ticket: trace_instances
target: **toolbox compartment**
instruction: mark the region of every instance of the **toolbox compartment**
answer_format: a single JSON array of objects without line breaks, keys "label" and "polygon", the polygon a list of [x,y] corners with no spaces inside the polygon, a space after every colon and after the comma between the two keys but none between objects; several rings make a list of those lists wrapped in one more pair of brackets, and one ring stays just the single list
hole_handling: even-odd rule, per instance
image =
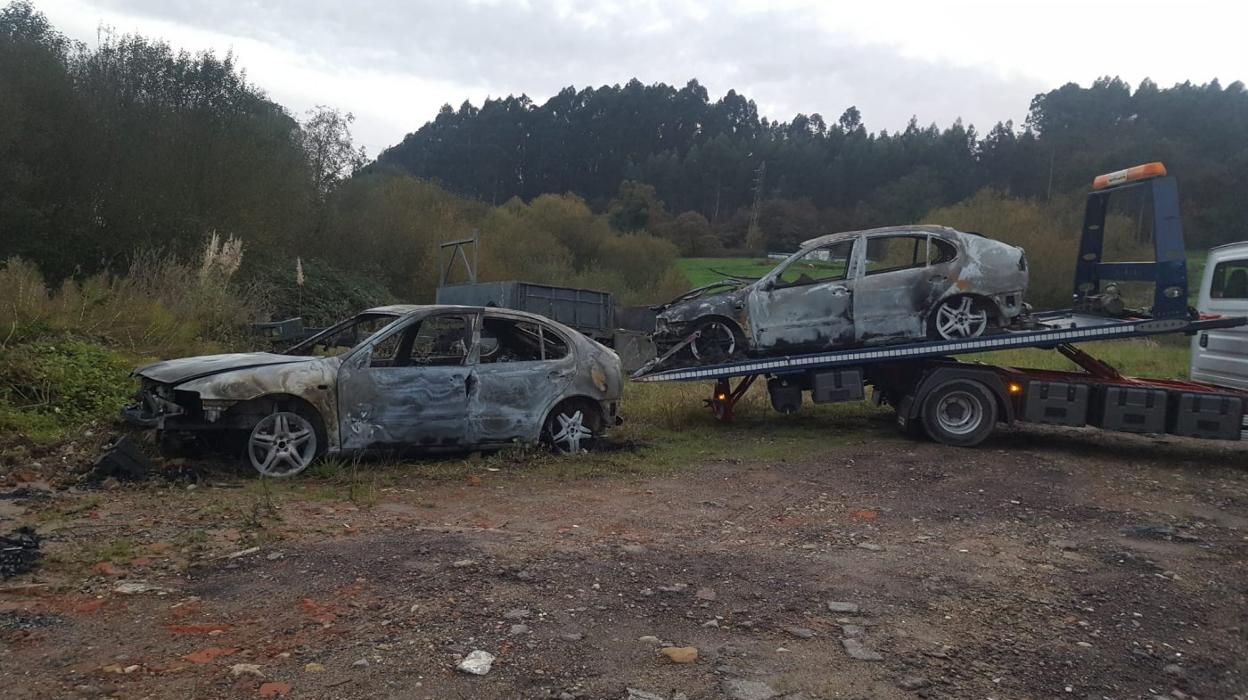
[{"label": "toolbox compartment", "polygon": [[1170,432],[1177,435],[1201,438],[1235,440],[1240,439],[1244,409],[1242,398],[1236,396],[1192,393],[1182,393],[1174,403]]},{"label": "toolbox compartment", "polygon": [[1022,417],[1025,421],[1044,424],[1071,426],[1086,426],[1091,393],[1088,385],[1078,383],[1043,381],[1029,381]]},{"label": "toolbox compartment", "polygon": [[1099,427],[1111,430],[1139,433],[1164,433],[1166,425],[1168,392],[1163,389],[1152,389],[1137,387],[1109,386],[1105,389],[1099,417]]},{"label": "toolbox compartment", "polygon": [[833,370],[811,373],[811,394],[813,403],[823,403],[857,400],[864,399],[863,374],[860,368]]}]

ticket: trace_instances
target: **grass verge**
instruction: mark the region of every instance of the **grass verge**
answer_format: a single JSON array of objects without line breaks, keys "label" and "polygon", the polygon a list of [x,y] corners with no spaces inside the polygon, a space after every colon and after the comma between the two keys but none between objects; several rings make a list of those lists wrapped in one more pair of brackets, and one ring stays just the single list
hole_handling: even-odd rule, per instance
[{"label": "grass verge", "polygon": [[763,276],[777,265],[781,261],[765,258],[703,257],[705,258],[682,258],[677,261],[679,268],[689,280],[690,288],[697,288],[724,279],[726,274],[748,278],[758,278]]}]

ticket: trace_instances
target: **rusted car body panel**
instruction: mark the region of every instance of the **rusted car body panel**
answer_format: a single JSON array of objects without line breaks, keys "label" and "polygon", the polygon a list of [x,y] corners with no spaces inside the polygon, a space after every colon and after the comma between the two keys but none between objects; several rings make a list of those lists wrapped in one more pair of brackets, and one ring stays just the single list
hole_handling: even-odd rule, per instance
[{"label": "rusted car body panel", "polygon": [[[125,413],[133,421],[172,432],[247,428],[257,413],[272,409],[269,403],[299,403],[314,410],[323,425],[326,453],[349,452],[381,447],[423,448],[433,450],[481,448],[538,440],[548,414],[563,401],[578,400],[598,410],[602,429],[616,422],[623,377],[618,357],[610,349],[565,326],[532,314],[492,308],[406,305],[375,308],[328,330],[292,350],[296,355],[253,353],[182,359],[150,365],[134,372],[143,380],[139,405]],[[372,324],[385,326],[342,354],[331,357],[316,357],[317,338],[331,338],[355,320],[367,317]],[[494,332],[501,329],[538,343],[532,358],[503,349]],[[450,324],[460,335],[420,336],[423,331],[440,323]],[[424,340],[448,343],[423,355],[417,345]],[[495,355],[483,357],[482,344],[491,346]],[[455,353],[444,358],[436,352]]]},{"label": "rusted car body panel", "polygon": [[[654,339],[660,350],[678,343],[707,319],[725,319],[738,328],[750,354],[774,354],[899,341],[927,336],[931,315],[944,300],[968,295],[998,325],[1005,325],[1024,312],[1023,296],[1029,279],[1023,250],[976,234],[963,233],[947,227],[923,225],[885,228],[832,234],[804,242],[802,248],[756,282],[720,294],[690,295],[660,310]],[[908,245],[909,262],[892,268],[872,253],[901,241]],[[805,263],[817,277],[798,276],[793,270]],[[826,278],[818,278],[821,263]]]}]

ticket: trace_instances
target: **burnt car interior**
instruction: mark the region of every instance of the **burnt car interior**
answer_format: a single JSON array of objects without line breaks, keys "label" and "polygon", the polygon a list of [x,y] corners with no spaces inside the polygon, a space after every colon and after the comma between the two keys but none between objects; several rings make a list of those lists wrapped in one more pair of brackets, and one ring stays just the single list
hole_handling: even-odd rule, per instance
[{"label": "burnt car interior", "polygon": [[503,318],[485,318],[480,337],[480,364],[551,360],[564,358],[568,352],[566,343],[553,332],[533,323]]},{"label": "burnt car interior", "polygon": [[950,262],[956,257],[956,248],[944,241],[928,235],[898,235],[869,238],[867,242],[866,265],[865,273],[867,276]]},{"label": "burnt car interior", "polygon": [[370,367],[457,366],[465,364],[468,356],[471,324],[469,318],[463,315],[435,315],[413,324],[378,341],[372,348],[370,359]]},{"label": "burnt car interior", "polygon": [[[369,364],[373,367],[433,366],[455,366],[466,364],[471,344],[471,322],[465,315],[435,315],[380,340],[372,346]],[[482,320],[479,362],[483,364],[551,360],[565,358],[569,352],[566,340],[554,331],[535,323],[515,319],[488,317]],[[390,314],[361,314],[300,343],[287,350],[285,354],[329,357],[343,354],[395,321],[395,316]]]}]

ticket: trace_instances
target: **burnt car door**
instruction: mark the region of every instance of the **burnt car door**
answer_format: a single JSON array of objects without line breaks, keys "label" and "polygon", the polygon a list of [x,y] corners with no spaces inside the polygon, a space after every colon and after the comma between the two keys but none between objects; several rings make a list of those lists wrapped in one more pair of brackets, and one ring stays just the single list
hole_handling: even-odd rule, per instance
[{"label": "burnt car door", "polygon": [[479,351],[469,403],[469,418],[476,441],[501,445],[516,439],[532,440],[538,437],[545,413],[566,391],[576,372],[576,360],[566,339],[551,327],[538,321],[487,311],[483,318],[480,334]]},{"label": "burnt car door", "polygon": [[475,349],[474,340],[479,317],[474,312],[458,311],[433,314],[401,324],[384,335],[363,345],[344,361],[338,375],[338,397],[343,449],[349,450],[383,446],[452,447],[468,442],[468,413],[471,368],[470,357]]},{"label": "burnt car door", "polygon": [[849,275],[854,261],[855,237],[813,248],[790,259],[759,282],[748,298],[750,324],[755,348],[765,351],[788,349],[819,349],[854,343],[854,322],[852,316],[853,283]]},{"label": "burnt car door", "polygon": [[926,336],[926,312],[939,298],[939,294],[947,285],[947,271],[944,264],[930,265],[934,256],[942,255],[949,245],[936,244],[927,232],[871,234],[866,237],[860,276],[855,282],[854,309],[856,340],[861,343],[894,339],[921,338]]}]

